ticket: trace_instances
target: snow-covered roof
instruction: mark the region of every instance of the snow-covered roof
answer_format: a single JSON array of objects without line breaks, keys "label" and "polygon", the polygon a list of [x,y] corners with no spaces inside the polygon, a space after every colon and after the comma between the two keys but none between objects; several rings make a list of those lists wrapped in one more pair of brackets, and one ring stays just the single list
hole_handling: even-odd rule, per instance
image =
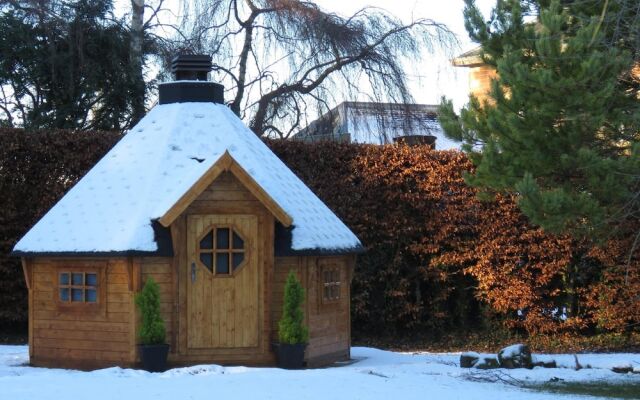
[{"label": "snow-covered roof", "polygon": [[253,180],[292,220],[291,247],[294,251],[314,250],[346,251],[360,247],[360,242],[347,226],[225,105],[210,103],[175,103],[156,106],[63,197],[15,246],[14,253],[88,253],[142,251],[153,252],[159,249],[152,224],[165,215],[194,184],[227,153]]},{"label": "snow-covered roof", "polygon": [[297,133],[295,137],[304,140],[325,139],[344,140],[348,137],[349,141],[356,143],[381,144],[393,143],[395,138],[408,135],[435,136],[436,140],[435,147],[439,150],[460,149],[460,144],[446,137],[437,117],[437,106],[425,104],[405,104],[358,102],[344,102],[339,105]]}]

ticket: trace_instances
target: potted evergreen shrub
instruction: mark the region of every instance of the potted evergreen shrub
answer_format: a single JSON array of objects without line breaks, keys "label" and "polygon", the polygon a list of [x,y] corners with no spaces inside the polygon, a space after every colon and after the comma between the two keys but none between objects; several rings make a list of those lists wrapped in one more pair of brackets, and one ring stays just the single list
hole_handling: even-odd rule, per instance
[{"label": "potted evergreen shrub", "polygon": [[308,339],[308,328],[303,324],[304,314],[303,316],[302,304],[304,300],[305,293],[304,289],[292,271],[291,271],[288,276],[285,286],[284,295],[283,313],[279,323],[279,342],[277,346],[277,352],[278,366],[287,369],[301,369],[304,365],[304,354]]},{"label": "potted evergreen shrub", "polygon": [[151,278],[148,278],[141,292],[136,295],[135,302],[141,313],[142,321],[139,332],[140,348],[142,363],[144,369],[150,372],[157,372],[164,371],[166,367],[169,345],[165,343],[166,335],[165,325],[160,313],[160,293],[158,284]]}]

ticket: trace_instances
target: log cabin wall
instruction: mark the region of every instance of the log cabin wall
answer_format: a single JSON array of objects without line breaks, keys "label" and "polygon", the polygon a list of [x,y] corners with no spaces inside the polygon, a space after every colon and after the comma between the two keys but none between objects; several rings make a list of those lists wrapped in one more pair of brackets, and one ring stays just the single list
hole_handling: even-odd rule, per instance
[{"label": "log cabin wall", "polygon": [[[176,364],[187,364],[195,362],[214,362],[223,364],[272,365],[275,361],[271,348],[270,315],[271,287],[273,268],[273,249],[274,217],[245,187],[232,173],[224,172],[171,224],[174,255],[173,275],[177,277],[176,286],[177,298],[175,319],[177,332],[175,350],[170,355],[170,361]],[[188,232],[190,219],[195,216],[214,216],[218,218],[238,216],[254,216],[257,224],[257,239],[251,243],[251,251],[255,253],[257,266],[255,277],[250,277],[249,281],[257,284],[257,290],[250,293],[239,293],[237,288],[220,291],[211,290],[212,311],[214,311],[213,304],[228,304],[239,296],[257,296],[257,332],[251,332],[252,338],[238,337],[244,333],[237,331],[227,323],[223,333],[220,324],[214,324],[212,329],[219,331],[206,333],[215,337],[217,343],[223,343],[218,347],[195,346],[188,343],[195,338],[200,342],[205,343],[207,338],[200,338],[198,332],[189,332],[190,326],[197,322],[189,314],[189,302],[195,299],[189,291],[190,267],[193,257],[187,254],[187,237],[194,234]],[[257,344],[243,347],[230,347],[229,342],[253,343],[255,339]],[[238,299],[236,304],[240,304],[246,310],[247,306]],[[243,322],[234,319],[239,324]]]},{"label": "log cabin wall", "polygon": [[[306,301],[304,306],[305,322],[309,328],[309,343],[306,350],[306,364],[311,367],[329,364],[338,360],[348,359],[350,355],[350,339],[351,335],[350,312],[350,288],[355,260],[354,256],[341,256],[337,257],[276,257],[275,262],[275,271],[273,291],[273,309],[271,321],[272,331],[272,340],[277,341],[278,322],[282,314],[284,287],[289,271],[294,271],[306,290]],[[334,270],[340,283],[338,287],[338,298],[324,299],[324,273]]]},{"label": "log cabin wall", "polygon": [[[161,311],[167,330],[167,341],[171,346],[169,362],[175,365],[203,362],[214,362],[223,364],[272,365],[276,362],[270,343],[277,341],[277,323],[281,315],[284,286],[288,272],[295,271],[306,290],[305,317],[311,339],[305,353],[309,367],[324,364],[349,357],[350,339],[350,286],[355,260],[354,256],[326,257],[274,257],[274,217],[231,173],[223,173],[172,223],[171,232],[174,248],[174,257],[98,258],[76,258],[72,259],[36,258],[22,260],[29,291],[29,338],[31,362],[35,365],[88,369],[112,366],[134,366],[139,360],[136,335],[141,320],[134,303],[134,296],[150,276],[160,285]],[[187,219],[198,215],[227,216],[254,215],[257,222],[257,239],[250,249],[257,256],[257,304],[258,320],[257,345],[247,347],[193,348],[188,345],[189,326],[188,301],[189,258],[187,254]],[[98,274],[98,303],[89,307],[73,307],[59,302],[59,273],[76,271]],[[323,268],[337,268],[339,283],[339,299],[323,302]],[[227,330],[227,337],[243,333]]]},{"label": "log cabin wall", "polygon": [[[74,259],[70,260],[39,258],[25,260],[25,274],[29,279],[29,300],[30,304],[29,323],[29,339],[31,363],[38,366],[67,367],[90,369],[116,365],[131,366],[135,363],[135,341],[133,291],[135,269],[130,259]],[[60,301],[60,273],[96,273],[98,278],[97,291],[97,302],[90,304],[78,304]]]}]

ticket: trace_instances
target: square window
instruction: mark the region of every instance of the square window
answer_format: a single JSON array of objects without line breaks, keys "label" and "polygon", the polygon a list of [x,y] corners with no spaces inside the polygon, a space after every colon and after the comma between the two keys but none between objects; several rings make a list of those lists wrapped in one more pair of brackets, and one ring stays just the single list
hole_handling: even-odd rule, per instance
[{"label": "square window", "polygon": [[340,288],[341,284],[340,279],[340,271],[338,267],[331,265],[333,266],[327,266],[323,268],[321,276],[322,280],[321,282],[322,288],[322,298],[323,302],[332,302],[340,299]]},{"label": "square window", "polygon": [[94,271],[89,272],[83,271],[63,271],[58,273],[58,302],[65,305],[75,307],[79,305],[90,303],[97,304],[99,301],[98,285],[99,277],[98,273]]}]

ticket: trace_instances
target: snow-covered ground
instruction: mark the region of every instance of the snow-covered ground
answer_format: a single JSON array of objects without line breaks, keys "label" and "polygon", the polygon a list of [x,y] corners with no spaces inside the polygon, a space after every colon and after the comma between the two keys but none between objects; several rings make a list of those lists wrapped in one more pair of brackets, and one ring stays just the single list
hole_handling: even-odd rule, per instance
[{"label": "snow-covered ground", "polygon": [[610,367],[629,365],[640,367],[640,354],[597,354],[579,355],[580,364],[592,367],[578,371],[571,369],[576,364],[572,355],[540,356],[541,359],[555,358],[561,368],[551,369],[478,371],[458,368],[459,354],[397,353],[368,348],[352,348],[352,356],[360,361],[350,365],[333,368],[298,371],[288,371],[272,368],[225,367],[214,365],[204,365],[170,370],[164,373],[153,374],[138,370],[111,368],[91,372],[27,367],[29,349],[25,346],[0,346],[0,399],[72,399],[85,398],[93,400],[112,399],[118,400],[163,399],[324,399],[382,399],[386,400],[431,399],[536,399],[553,399],[564,396],[521,389],[508,382],[542,383],[558,377],[568,382],[589,382],[598,381],[640,383],[640,374],[617,374],[610,371]]}]

